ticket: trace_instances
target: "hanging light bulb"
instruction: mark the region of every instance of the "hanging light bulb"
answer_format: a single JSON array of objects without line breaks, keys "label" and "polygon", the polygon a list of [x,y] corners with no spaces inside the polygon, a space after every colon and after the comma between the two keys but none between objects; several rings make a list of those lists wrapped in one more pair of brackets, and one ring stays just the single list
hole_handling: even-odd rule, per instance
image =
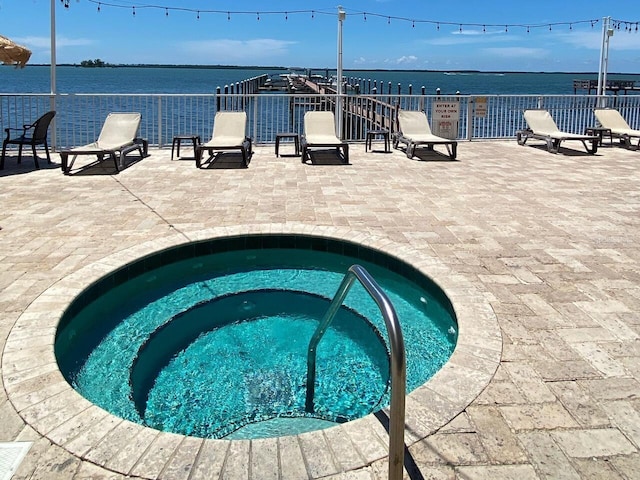
[{"label": "hanging light bulb", "polygon": [[134,16],[136,15],[135,6],[133,6],[132,9],[133,16]]},{"label": "hanging light bulb", "polygon": [[98,3],[97,11],[100,12],[101,10],[101,5],[102,4]]},{"label": "hanging light bulb", "polygon": [[165,16],[168,17],[169,15],[169,13],[168,8],[165,8]]},{"label": "hanging light bulb", "polygon": [[363,18],[365,22],[367,21],[366,12],[363,12]]},{"label": "hanging light bulb", "polygon": [[230,12],[227,12],[228,17],[227,15],[227,18],[229,22],[231,18],[230,16]]},{"label": "hanging light bulb", "polygon": [[285,21],[289,20],[288,19],[288,14],[289,13],[285,12]]},{"label": "hanging light bulb", "polygon": [[200,13],[198,9],[197,14],[197,20],[201,19],[200,18]]},{"label": "hanging light bulb", "polygon": [[260,14],[261,13],[257,12],[257,21],[260,21]]}]

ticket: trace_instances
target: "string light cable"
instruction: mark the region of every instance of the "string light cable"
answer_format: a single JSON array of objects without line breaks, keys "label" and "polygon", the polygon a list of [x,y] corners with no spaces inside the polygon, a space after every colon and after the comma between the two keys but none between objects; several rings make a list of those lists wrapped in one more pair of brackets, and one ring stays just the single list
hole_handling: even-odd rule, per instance
[{"label": "string light cable", "polygon": [[[448,26],[453,27],[461,33],[466,29],[480,29],[484,32],[491,28],[500,29],[506,33],[519,29],[524,30],[528,33],[535,29],[547,29],[551,31],[555,28],[564,27],[572,32],[577,25],[588,24],[593,28],[601,19],[596,19],[535,23],[482,23],[434,20],[390,15],[367,11],[353,11],[342,9],[351,16],[361,16],[364,22],[372,18],[378,18],[383,20],[389,25],[396,22],[409,24],[413,30],[419,25],[433,25],[439,32],[442,26]],[[271,10],[257,11],[192,8],[114,0],[107,1],[99,0],[86,0],[90,3],[96,4],[98,11],[105,7],[119,8],[132,10],[134,15],[138,11],[145,10],[161,10],[167,18],[171,11],[191,13],[198,19],[207,14],[221,15],[230,20],[235,16],[253,16],[259,21],[261,16],[281,16],[286,20],[295,15],[305,15],[313,19],[318,15],[339,16],[335,9]],[[632,20],[612,19],[611,24],[613,29],[638,33],[640,20]],[[69,8],[72,0],[60,0],[65,8]]]}]

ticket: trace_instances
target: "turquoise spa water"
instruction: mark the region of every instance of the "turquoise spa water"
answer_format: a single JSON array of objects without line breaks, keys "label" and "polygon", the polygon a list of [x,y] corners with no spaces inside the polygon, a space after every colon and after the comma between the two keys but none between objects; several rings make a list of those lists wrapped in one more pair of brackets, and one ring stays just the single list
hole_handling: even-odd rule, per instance
[{"label": "turquoise spa water", "polygon": [[164,431],[209,438],[250,438],[274,436],[314,430],[359,418],[389,405],[389,365],[385,323],[375,303],[359,283],[354,284],[335,320],[318,347],[315,412],[305,412],[307,353],[309,342],[349,266],[357,262],[366,267],[390,297],[402,325],[407,355],[407,393],[424,383],[449,359],[456,342],[456,324],[438,297],[384,268],[345,256],[323,252],[273,249],[226,252],[181,261],[153,270],[108,291],[85,308],[58,332],[56,352],[61,369],[71,385],[89,400],[120,417]]}]

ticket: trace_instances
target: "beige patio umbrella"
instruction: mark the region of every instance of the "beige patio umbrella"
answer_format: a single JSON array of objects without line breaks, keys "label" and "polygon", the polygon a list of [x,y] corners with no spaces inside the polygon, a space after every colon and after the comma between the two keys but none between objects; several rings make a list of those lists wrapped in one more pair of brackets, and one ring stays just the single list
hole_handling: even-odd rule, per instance
[{"label": "beige patio umbrella", "polygon": [[25,47],[17,44],[0,34],[0,63],[15,65],[18,67],[23,68],[27,63],[31,55],[31,51]]}]

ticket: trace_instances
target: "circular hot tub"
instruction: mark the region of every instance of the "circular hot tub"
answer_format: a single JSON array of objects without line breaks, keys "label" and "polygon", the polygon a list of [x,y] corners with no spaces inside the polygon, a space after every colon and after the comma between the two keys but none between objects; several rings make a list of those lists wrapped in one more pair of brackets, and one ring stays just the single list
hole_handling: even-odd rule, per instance
[{"label": "circular hot tub", "polygon": [[407,364],[407,394],[424,383],[447,362],[456,345],[457,325],[452,306],[443,291],[429,278],[405,262],[377,250],[343,240],[300,235],[265,234],[211,239],[172,247],[126,265],[95,282],[72,302],[58,326],[55,348],[59,366],[68,382],[84,397],[117,416],[162,431],[207,438],[245,439],[298,434],[354,420],[389,406],[390,348],[383,317],[374,300],[358,282],[353,286],[319,344],[313,409],[304,403],[308,392],[307,361],[310,342],[351,264],[363,266],[387,294],[395,308],[405,340]]},{"label": "circular hot tub", "polygon": [[[502,338],[493,310],[480,292],[430,253],[428,248],[420,250],[394,242],[382,233],[376,236],[347,228],[284,224],[224,227],[173,235],[119,251],[74,271],[44,291],[19,316],[7,338],[2,359],[2,377],[9,400],[22,419],[40,435],[79,458],[118,473],[152,479],[160,478],[163,467],[233,474],[239,463],[256,462],[278,465],[281,458],[287,458],[287,467],[315,479],[323,475],[307,463],[318,451],[349,452],[348,461],[340,464],[340,471],[358,470],[386,458],[387,432],[379,414],[367,414],[354,420],[341,402],[333,402],[331,417],[326,417],[327,405],[322,418],[257,416],[223,432],[224,440],[165,432],[107,411],[78,393],[69,383],[69,373],[78,372],[77,366],[59,365],[70,360],[83,358],[72,338],[91,338],[81,328],[72,334],[68,327],[107,292],[115,293],[132,278],[145,279],[144,286],[167,280],[164,275],[154,278],[151,272],[165,265],[192,262],[192,271],[199,268],[196,258],[210,255],[214,244],[218,253],[252,249],[270,249],[274,237],[287,238],[278,248],[301,248],[348,257],[371,268],[377,281],[377,267],[408,279],[419,287],[426,278],[430,287],[436,286],[435,300],[427,296],[415,308],[439,305],[455,319],[452,332],[445,324],[437,328],[454,347],[445,347],[445,363],[423,383],[408,381],[404,441],[409,448],[453,420],[486,386],[496,371],[501,356]],[[278,322],[262,321],[250,314],[261,295],[271,290],[288,290],[282,285],[244,288],[182,308],[177,312],[164,317],[161,325],[146,331],[147,340],[135,345],[127,379],[137,386],[129,391],[134,410],[146,418],[151,399],[172,396],[168,389],[153,391],[165,367],[180,357],[190,364],[201,357],[187,347],[198,343],[201,331],[231,332],[231,337],[252,337],[254,342],[228,356],[263,357],[253,353],[282,337],[257,327]],[[385,332],[367,311],[347,298],[340,315],[354,320],[370,340],[365,360],[381,373],[388,362]],[[281,398],[271,387],[285,384],[290,392],[300,387],[301,381],[287,378],[278,368],[290,362],[278,360],[268,374],[248,367],[244,385],[254,385],[249,397],[271,396],[270,404]],[[240,322],[205,323],[203,330],[179,329],[181,317],[199,316],[197,310],[231,311],[224,305],[229,299],[245,311]],[[310,421],[329,422],[332,428],[317,424],[312,431],[273,438],[234,439],[233,435],[254,436],[250,429],[273,431],[262,437],[287,433],[291,425],[276,425],[282,417],[285,423],[302,422],[306,431]],[[315,305],[325,305],[334,287],[313,293],[297,287],[290,290]],[[374,411],[384,405],[387,383],[382,374],[373,383],[381,395],[369,404]],[[294,325],[288,299],[273,302],[288,307],[278,312],[286,331]],[[335,334],[345,342],[354,342],[361,335],[337,323]],[[137,303],[146,290],[143,286],[137,291],[121,294],[110,310],[131,293]],[[403,323],[407,347],[422,343],[412,340]],[[243,333],[234,329],[261,330],[263,337]],[[323,376],[319,369],[317,381],[331,383],[333,376]],[[348,350],[338,347],[328,357],[341,356]],[[113,331],[113,322],[108,320],[103,331]],[[175,408],[186,405],[181,394]],[[329,251],[335,245],[342,245],[342,251]],[[189,372],[199,372],[204,366],[194,366]],[[317,307],[302,308],[305,315]],[[349,408],[362,402],[347,401]],[[153,378],[139,384],[137,378]],[[181,259],[176,253],[191,252]],[[220,350],[211,356],[223,357]],[[201,389],[193,397],[201,399]],[[244,240],[241,250],[236,245]]]}]

